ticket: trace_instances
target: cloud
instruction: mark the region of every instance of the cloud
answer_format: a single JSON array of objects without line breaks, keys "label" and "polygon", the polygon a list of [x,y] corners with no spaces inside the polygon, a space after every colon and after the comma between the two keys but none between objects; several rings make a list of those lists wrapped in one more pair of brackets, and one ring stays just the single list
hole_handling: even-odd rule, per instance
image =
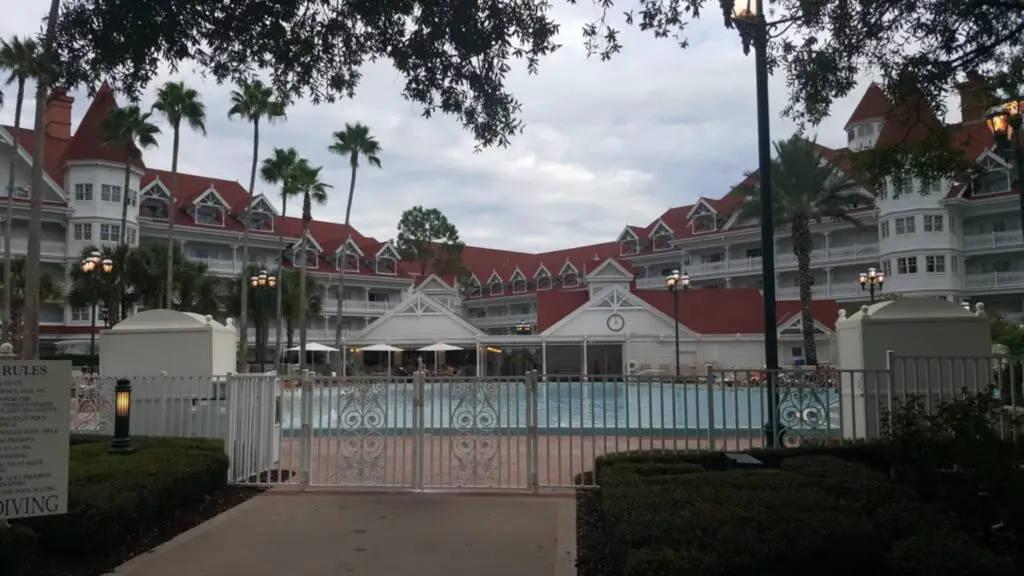
[{"label": "cloud", "polygon": [[[623,52],[607,63],[585,57],[580,27],[593,14],[592,7],[558,5],[554,11],[562,26],[561,51],[542,60],[538,76],[516,69],[509,85],[522,102],[526,129],[508,149],[493,149],[474,155],[472,138],[453,119],[443,116],[423,119],[419,108],[401,98],[402,79],[387,62],[368,65],[356,98],[318,107],[302,101],[289,108],[287,122],[261,128],[260,157],[266,157],[274,147],[295,147],[313,163],[323,165],[325,178],[335,186],[329,205],[316,212],[319,219],[342,221],[350,178],[346,161],[327,152],[332,131],[343,129],[345,122],[366,123],[383,146],[383,170],[363,166],[358,175],[352,222],[364,234],[390,239],[403,210],[415,205],[439,208],[455,223],[467,243],[491,247],[537,251],[614,239],[625,224],[647,225],[669,207],[688,203],[700,196],[720,196],[757,165],[753,57],[744,57],[735,31],[725,30],[716,16],[694,23],[689,29],[691,46],[683,51],[672,40],[659,40],[631,28],[622,29]],[[236,180],[248,186],[252,153],[252,125],[226,119],[231,86],[218,86],[184,70],[176,76],[201,91],[208,108],[207,137],[187,132],[182,138],[180,170]],[[8,15],[0,24],[1,35],[34,33],[49,4],[48,0],[0,0],[0,11]],[[817,129],[820,143],[837,147],[846,143],[841,127],[861,94],[859,90],[835,106],[833,117]],[[145,152],[149,166],[170,168],[170,130],[166,130],[158,149]],[[773,78],[770,87],[772,110],[781,111],[787,99],[783,78]],[[794,129],[789,121],[775,117],[771,125],[773,139],[786,136]],[[0,121],[13,121],[13,94],[7,88],[8,104],[0,113]],[[76,93],[75,121],[83,116],[89,99]],[[155,85],[171,77],[165,74],[155,81],[141,103],[150,104]],[[257,180],[257,190],[275,197],[273,188]],[[26,102],[24,118],[31,119],[33,102]],[[298,202],[288,212],[298,213]]]}]

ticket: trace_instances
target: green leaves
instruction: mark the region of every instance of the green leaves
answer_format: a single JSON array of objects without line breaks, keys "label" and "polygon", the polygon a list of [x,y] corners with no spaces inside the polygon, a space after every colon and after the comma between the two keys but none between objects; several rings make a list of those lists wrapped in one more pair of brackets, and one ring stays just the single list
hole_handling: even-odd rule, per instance
[{"label": "green leaves", "polygon": [[122,146],[129,150],[134,159],[141,156],[139,148],[148,148],[158,146],[156,136],[161,132],[160,128],[151,122],[152,113],[144,113],[136,104],[122,107],[112,108],[104,119],[102,126],[104,146]]},{"label": "green leaves", "polygon": [[461,271],[461,255],[465,245],[461,242],[457,228],[436,208],[426,209],[420,205],[404,211],[398,225],[398,235],[396,239],[396,247],[404,260],[416,260],[420,262],[421,274],[425,274],[429,271],[442,275],[455,274]]}]

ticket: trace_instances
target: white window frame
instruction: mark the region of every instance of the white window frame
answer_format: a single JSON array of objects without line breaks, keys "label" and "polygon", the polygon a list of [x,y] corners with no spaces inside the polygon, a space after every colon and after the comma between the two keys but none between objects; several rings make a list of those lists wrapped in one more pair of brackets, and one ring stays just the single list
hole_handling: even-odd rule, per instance
[{"label": "white window frame", "polygon": [[504,283],[495,271],[488,280],[488,292],[490,296],[499,296],[504,294]]},{"label": "white window frame", "polygon": [[943,215],[924,215],[923,220],[923,232],[944,232],[944,219]]},{"label": "white window frame", "polygon": [[92,223],[75,223],[73,226],[73,239],[77,241],[83,241],[90,242],[93,240],[92,231]]},{"label": "white window frame", "polygon": [[70,322],[91,322],[91,307],[87,307],[83,308],[70,308]]},{"label": "white window frame", "polygon": [[93,198],[93,183],[77,183],[74,187],[74,196],[76,201],[91,201]]},{"label": "white window frame", "polygon": [[100,224],[100,242],[120,242],[120,224]]},{"label": "white window frame", "polygon": [[101,201],[120,204],[122,200],[121,192],[122,192],[121,186],[109,184],[102,184],[101,187],[100,197]]},{"label": "white window frame", "polygon": [[945,255],[929,255],[925,257],[925,272],[932,274],[944,274],[946,271],[946,259]]},{"label": "white window frame", "polygon": [[915,255],[910,257],[901,257],[897,258],[897,273],[900,275],[913,275],[918,273],[917,258]]},{"label": "white window frame", "polygon": [[[397,275],[398,271],[397,266],[397,259],[390,256],[378,256],[375,261],[375,270],[377,274],[388,275]],[[391,262],[390,270],[385,267],[382,268],[382,264],[387,262]]]},{"label": "white window frame", "polygon": [[543,271],[535,276],[536,289],[539,291],[542,290],[548,290],[552,288],[552,279],[550,273]]},{"label": "white window frame", "polygon": [[580,286],[579,271],[569,262],[567,262],[560,271],[559,277],[562,288],[576,288]]},{"label": "white window frame", "polygon": [[916,217],[912,216],[902,217],[895,218],[894,226],[896,235],[908,235],[916,233]]},{"label": "white window frame", "polygon": [[521,271],[517,269],[511,278],[512,292],[514,294],[520,294],[528,292],[528,284],[524,275]]}]

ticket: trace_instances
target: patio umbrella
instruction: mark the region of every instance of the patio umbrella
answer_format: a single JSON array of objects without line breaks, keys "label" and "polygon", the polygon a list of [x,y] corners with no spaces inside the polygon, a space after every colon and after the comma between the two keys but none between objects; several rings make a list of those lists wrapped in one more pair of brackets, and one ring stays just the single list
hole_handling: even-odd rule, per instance
[{"label": "patio umbrella", "polygon": [[388,376],[391,377],[392,365],[392,353],[405,351],[401,348],[387,344],[379,343],[380,344],[375,344],[364,347],[359,350],[361,352],[387,352],[388,364]]},{"label": "patio umbrella", "polygon": [[435,352],[435,371],[439,365],[439,353],[444,352],[461,350],[464,348],[446,343],[438,342],[418,349],[418,351],[425,352]]},{"label": "patio umbrella", "polygon": [[[327,353],[329,362],[331,352],[332,353],[339,352],[338,349],[320,343],[313,342],[305,344],[305,353],[314,352],[323,352]],[[301,346],[296,346],[288,349],[287,351],[295,351],[301,354],[302,350]]]}]

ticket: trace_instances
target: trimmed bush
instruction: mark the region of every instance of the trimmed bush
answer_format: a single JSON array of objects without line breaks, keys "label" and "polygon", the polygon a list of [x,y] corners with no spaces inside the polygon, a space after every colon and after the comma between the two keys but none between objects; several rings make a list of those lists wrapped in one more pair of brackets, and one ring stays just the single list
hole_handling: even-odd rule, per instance
[{"label": "trimmed bush", "polygon": [[1016,574],[1016,569],[1012,560],[999,557],[983,549],[964,536],[925,528],[921,534],[897,542],[886,560],[886,573],[907,576],[960,576],[968,574],[974,576],[998,576]]},{"label": "trimmed bush", "polygon": [[226,486],[227,458],[220,440],[138,438],[133,440],[137,452],[128,456],[108,454],[106,442],[88,442],[71,445],[71,452],[68,514],[19,520],[18,524],[29,528],[38,535],[41,553],[60,557],[102,555],[112,552],[130,538],[159,526],[178,510],[199,503],[208,495]]},{"label": "trimmed bush", "polygon": [[31,530],[23,526],[12,525],[7,527],[0,527],[0,564],[3,568],[3,573],[8,576],[28,576],[38,542],[38,536]]}]

